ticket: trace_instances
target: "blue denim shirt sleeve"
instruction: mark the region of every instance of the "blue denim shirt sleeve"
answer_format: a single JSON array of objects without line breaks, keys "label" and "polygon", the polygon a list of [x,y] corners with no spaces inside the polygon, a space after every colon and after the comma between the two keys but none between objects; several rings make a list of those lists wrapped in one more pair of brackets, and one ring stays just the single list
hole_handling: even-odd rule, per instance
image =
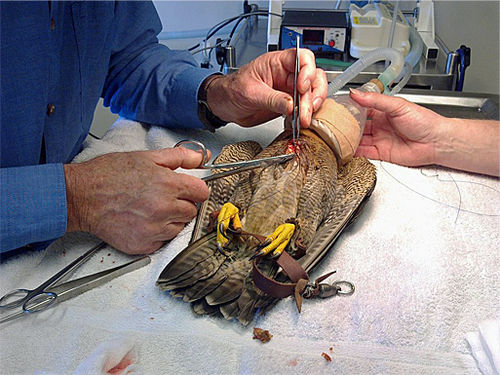
[{"label": "blue denim shirt sleeve", "polygon": [[112,53],[110,58],[109,71],[103,91],[104,105],[109,105],[112,112],[118,113],[122,116],[143,122],[171,127],[194,128],[204,128],[197,114],[198,105],[197,98],[198,89],[204,79],[217,71],[199,68],[191,54],[186,51],[174,51],[159,43],[156,37],[163,27],[152,3],[135,4],[131,2],[124,5],[118,2],[115,9],[115,16]]},{"label": "blue denim shirt sleeve", "polygon": [[[158,43],[156,36],[161,30],[161,24],[153,4],[149,2],[120,1],[90,2],[51,2],[50,9],[47,2],[0,2],[0,66],[1,84],[0,173],[0,251],[6,251],[35,242],[51,240],[65,234],[67,218],[65,182],[62,164],[70,162],[79,151],[91,125],[96,103],[101,95],[114,112],[139,121],[171,127],[204,128],[197,115],[197,93],[201,82],[216,71],[199,68],[190,54],[183,51],[174,51]],[[46,146],[46,165],[39,165],[42,136]],[[55,104],[55,113],[47,116],[47,104]],[[56,27],[50,28],[52,18]]]},{"label": "blue denim shirt sleeve", "polygon": [[29,243],[44,241],[62,236],[66,230],[67,213],[65,183],[63,164],[45,164],[45,165],[5,168],[0,168],[0,200],[2,215],[0,222],[0,252],[17,248]]}]

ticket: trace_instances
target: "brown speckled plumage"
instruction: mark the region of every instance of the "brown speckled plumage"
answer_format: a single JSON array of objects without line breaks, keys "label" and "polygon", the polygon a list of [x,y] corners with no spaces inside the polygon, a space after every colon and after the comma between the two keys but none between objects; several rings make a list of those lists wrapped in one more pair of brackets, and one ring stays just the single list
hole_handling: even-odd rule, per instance
[{"label": "brown speckled plumage", "polygon": [[[173,295],[193,304],[193,310],[200,314],[221,314],[227,319],[236,318],[245,325],[249,323],[258,309],[265,310],[277,300],[256,289],[252,281],[250,256],[254,254],[258,241],[254,237],[242,236],[232,241],[224,254],[217,250],[216,231],[210,228],[211,214],[220,209],[224,203],[231,202],[239,208],[243,227],[245,231],[264,236],[271,234],[277,226],[292,219],[298,227],[287,251],[298,259],[307,272],[324,256],[341,229],[345,226],[344,219],[353,217],[358,206],[371,191],[375,183],[375,171],[373,165],[364,159],[355,159],[338,172],[343,179],[337,177],[337,162],[331,149],[312,131],[302,130],[296,158],[285,163],[230,176],[210,183],[211,196],[201,207],[190,245],[168,264],[159,277],[157,283],[162,290],[169,290]],[[217,159],[218,163],[267,157],[293,152],[289,132],[283,132],[264,151],[256,142],[248,141],[226,146]],[[269,276],[276,277],[277,267],[274,260],[266,259],[259,263],[259,268]],[[352,177],[360,179],[360,183],[351,181]],[[303,248],[308,250],[303,257]]]}]

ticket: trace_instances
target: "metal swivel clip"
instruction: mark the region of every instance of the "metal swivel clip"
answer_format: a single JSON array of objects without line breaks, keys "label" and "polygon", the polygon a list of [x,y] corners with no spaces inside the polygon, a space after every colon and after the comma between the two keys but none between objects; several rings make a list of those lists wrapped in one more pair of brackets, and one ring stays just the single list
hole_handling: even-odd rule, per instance
[{"label": "metal swivel clip", "polygon": [[343,280],[335,281],[331,284],[321,282],[335,272],[331,272],[327,274],[322,276],[314,281],[314,283],[308,283],[301,294],[303,298],[307,299],[316,298],[327,298],[338,295],[350,295],[354,293],[355,289],[354,284],[348,281]]}]

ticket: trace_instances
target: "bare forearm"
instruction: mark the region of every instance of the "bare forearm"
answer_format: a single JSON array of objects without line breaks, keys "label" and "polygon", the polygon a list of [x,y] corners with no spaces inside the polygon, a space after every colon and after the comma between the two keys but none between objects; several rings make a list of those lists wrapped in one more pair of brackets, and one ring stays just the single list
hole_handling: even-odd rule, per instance
[{"label": "bare forearm", "polygon": [[451,119],[445,118],[443,126],[443,132],[436,147],[436,163],[445,166],[457,169],[496,176],[500,176],[500,158],[499,154],[500,142],[500,123],[497,121],[479,120],[457,119]]}]

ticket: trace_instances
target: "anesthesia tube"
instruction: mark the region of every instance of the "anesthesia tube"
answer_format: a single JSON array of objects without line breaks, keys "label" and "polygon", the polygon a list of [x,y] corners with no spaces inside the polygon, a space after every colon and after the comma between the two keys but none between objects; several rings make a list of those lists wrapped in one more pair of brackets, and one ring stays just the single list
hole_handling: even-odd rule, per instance
[{"label": "anesthesia tube", "polygon": [[404,63],[404,59],[401,53],[392,48],[379,48],[361,57],[351,66],[333,80],[328,86],[328,91],[327,96],[330,97],[332,96],[347,83],[355,77],[364,69],[374,63],[380,61],[390,60],[391,64],[383,73],[379,75],[378,80],[383,83],[384,89],[393,82],[400,74],[403,68]]},{"label": "anesthesia tube", "polygon": [[419,35],[413,27],[410,27],[410,37],[411,49],[405,59],[405,65],[403,70],[400,75],[395,81],[399,81],[397,85],[393,87],[389,95],[395,95],[404,87],[411,77],[414,67],[418,62],[422,54],[423,46],[423,42]]},{"label": "anesthesia tube", "polygon": [[393,88],[388,95],[393,96],[397,94],[408,82],[411,77],[413,71],[413,67],[409,62],[405,62],[405,65],[402,73],[403,77]]},{"label": "anesthesia tube", "polygon": [[413,68],[417,64],[420,59],[423,49],[423,42],[420,36],[414,27],[410,27],[410,34],[409,41],[410,39],[411,48],[408,54],[405,59],[406,63],[407,61]]},{"label": "anesthesia tube", "polygon": [[358,90],[368,92],[376,92],[381,93],[387,91],[387,87],[399,76],[403,68],[404,59],[401,53],[392,48],[379,48],[363,56],[355,63],[332,81],[328,87],[327,98],[320,109],[314,114],[310,127],[326,142],[336,155],[340,165],[346,163],[353,157],[362,137],[366,121],[366,109],[354,101],[349,94],[335,95],[336,92],[368,66],[379,61],[389,60],[391,63],[379,77],[361,86]]}]

